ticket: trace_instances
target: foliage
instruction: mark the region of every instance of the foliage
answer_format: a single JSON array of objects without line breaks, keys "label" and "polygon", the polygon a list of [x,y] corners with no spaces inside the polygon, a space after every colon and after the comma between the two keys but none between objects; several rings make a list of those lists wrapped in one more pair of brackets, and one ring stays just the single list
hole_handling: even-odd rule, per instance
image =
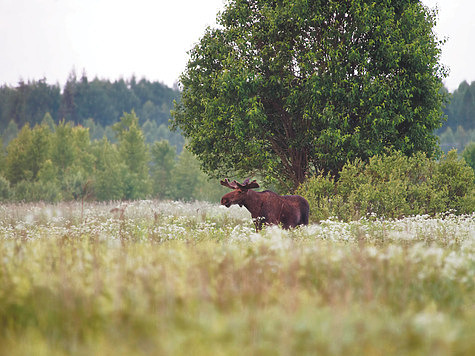
[{"label": "foliage", "polygon": [[11,184],[15,184],[23,180],[36,180],[39,170],[46,159],[49,155],[50,149],[50,137],[51,133],[47,126],[35,126],[32,130],[27,123],[22,129],[16,138],[11,141],[7,147],[7,155],[5,161],[5,177],[9,180]]},{"label": "foliage", "polygon": [[383,154],[372,157],[367,164],[358,159],[345,165],[337,182],[330,176],[319,175],[312,178],[299,187],[297,192],[308,199],[311,207],[311,218],[315,221],[325,220],[331,216],[335,216],[346,221],[357,219],[369,215],[383,216],[393,218],[422,214],[436,215],[450,210],[459,214],[473,212],[475,208],[475,178],[474,171],[458,158],[456,151],[451,151],[439,161],[432,160],[420,152],[408,158],[398,151],[392,155]]},{"label": "foliage", "polygon": [[463,159],[459,159],[456,151],[451,151],[441,159],[437,166],[436,174],[434,177],[436,189],[442,190],[446,196],[446,204],[444,208],[460,213],[469,213],[475,211],[475,171],[469,167]]},{"label": "foliage", "polygon": [[421,151],[432,157],[438,152],[434,132],[441,123],[442,82],[445,72],[439,65],[440,45],[434,35],[435,13],[424,7],[420,1],[390,1],[382,3],[365,1],[306,1],[236,0],[229,2],[218,18],[218,29],[208,29],[191,53],[191,58],[180,80],[183,89],[181,101],[176,103],[172,113],[174,127],[179,127],[188,139],[190,149],[200,160],[204,169],[217,177],[233,175],[242,176],[258,173],[268,180],[276,181],[288,190],[293,190],[311,173],[337,175],[345,163],[358,157],[364,160],[391,147],[408,155]]},{"label": "foliage", "polygon": [[17,355],[151,355],[184,355],[193,350],[194,355],[311,355],[402,355],[471,355],[474,348],[475,314],[473,308],[475,293],[473,258],[475,252],[474,215],[433,218],[420,216],[398,220],[362,220],[346,223],[331,220],[291,231],[269,228],[257,235],[245,208],[223,209],[215,205],[141,201],[126,205],[81,203],[0,205],[0,350],[0,354]]},{"label": "foliage", "polygon": [[470,167],[475,170],[475,140],[465,147],[465,148],[462,153],[462,155],[465,160]]}]

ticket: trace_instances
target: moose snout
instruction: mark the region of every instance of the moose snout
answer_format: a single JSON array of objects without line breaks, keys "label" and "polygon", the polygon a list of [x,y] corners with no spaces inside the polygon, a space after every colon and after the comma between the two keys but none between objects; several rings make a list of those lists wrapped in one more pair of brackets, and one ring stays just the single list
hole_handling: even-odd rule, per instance
[{"label": "moose snout", "polygon": [[230,201],[226,198],[224,196],[221,200],[221,205],[223,205],[227,207],[228,209],[231,205]]}]

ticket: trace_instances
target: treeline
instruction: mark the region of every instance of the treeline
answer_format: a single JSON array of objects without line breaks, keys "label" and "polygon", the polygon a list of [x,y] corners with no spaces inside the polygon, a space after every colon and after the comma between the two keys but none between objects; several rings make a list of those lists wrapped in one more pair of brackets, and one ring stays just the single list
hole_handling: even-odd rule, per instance
[{"label": "treeline", "polygon": [[92,122],[98,127],[104,130],[118,121],[122,114],[134,110],[140,120],[141,125],[148,123],[166,129],[174,99],[180,97],[178,92],[158,82],[151,82],[145,79],[138,80],[134,77],[128,80],[121,79],[114,81],[95,79],[89,80],[84,73],[79,80],[73,72],[69,77],[62,90],[58,84],[53,85],[47,84],[45,80],[20,82],[17,87],[0,86],[0,130],[5,131],[10,123],[14,123],[20,129],[27,123],[32,127],[40,123],[48,112],[56,125],[62,120],[90,127]]},{"label": "treeline", "polygon": [[183,137],[177,133],[171,133],[168,128],[168,122],[173,101],[179,97],[179,92],[168,87],[158,82],[151,82],[145,79],[138,80],[134,77],[128,80],[121,79],[114,81],[95,79],[89,80],[84,73],[79,80],[73,72],[68,79],[62,91],[59,84],[51,85],[44,80],[20,82],[17,87],[4,86],[0,87],[0,130],[4,145],[8,144],[26,123],[32,127],[45,121],[52,121],[55,125],[63,120],[89,128],[90,140],[99,140],[106,136],[111,142],[115,142],[115,135],[111,126],[117,122],[124,112],[134,111],[139,119],[147,142],[152,143],[158,140],[166,139],[181,152],[184,142]]},{"label": "treeline", "polygon": [[100,140],[91,140],[88,128],[65,121],[56,124],[50,120],[45,120],[31,128],[28,122],[8,144],[0,156],[0,201],[52,201],[92,199],[101,200],[127,200],[151,198],[182,200],[202,200],[217,201],[223,192],[217,182],[210,182],[200,170],[199,164],[189,152],[184,149],[178,156],[175,147],[165,140],[148,144],[136,114],[133,112],[124,114],[112,127],[117,143],[113,143],[105,137]]}]

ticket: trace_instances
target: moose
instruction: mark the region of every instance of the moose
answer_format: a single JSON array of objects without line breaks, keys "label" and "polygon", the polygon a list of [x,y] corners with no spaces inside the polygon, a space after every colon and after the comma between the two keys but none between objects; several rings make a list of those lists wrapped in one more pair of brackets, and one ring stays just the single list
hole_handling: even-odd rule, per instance
[{"label": "moose", "polygon": [[256,232],[262,229],[263,225],[281,225],[285,229],[293,228],[299,225],[308,225],[309,215],[309,204],[306,199],[298,195],[287,195],[281,196],[269,190],[258,192],[251,190],[260,186],[254,179],[251,183],[249,177],[241,184],[235,180],[231,183],[227,178],[223,181],[220,181],[220,184],[234,190],[224,195],[221,200],[221,204],[229,208],[232,204],[237,204],[242,207],[243,206],[250,212],[256,228]]}]

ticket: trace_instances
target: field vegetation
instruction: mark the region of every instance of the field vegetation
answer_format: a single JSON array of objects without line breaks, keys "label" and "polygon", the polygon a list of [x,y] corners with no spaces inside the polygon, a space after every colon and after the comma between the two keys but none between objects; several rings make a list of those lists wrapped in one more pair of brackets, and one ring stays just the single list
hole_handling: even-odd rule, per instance
[{"label": "field vegetation", "polygon": [[370,215],[351,222],[341,222],[330,218],[303,228],[287,231],[274,226],[256,234],[247,210],[237,207],[227,209],[214,204],[139,201],[126,203],[7,204],[0,206],[0,354],[17,355],[189,355],[357,355],[470,355],[475,351],[475,308],[475,215],[422,215],[400,219],[380,219]]},{"label": "field vegetation", "polygon": [[[475,148],[474,139],[475,84],[462,83],[452,96],[442,86],[448,70],[439,62],[443,43],[434,33],[438,13],[417,1],[369,2],[365,0],[312,2],[304,1],[231,0],[217,17],[218,28],[208,28],[190,51],[188,63],[175,89],[144,79],[115,80],[88,79],[85,72],[80,79],[73,72],[64,86],[46,84],[46,79],[0,88],[0,355],[471,355],[475,355]],[[216,179],[256,177],[263,189],[305,196],[310,204],[310,225],[288,231],[276,226],[256,232],[247,209],[194,201],[217,202],[227,190]],[[463,149],[462,158],[450,148]],[[449,119],[443,129],[443,111]]]}]

